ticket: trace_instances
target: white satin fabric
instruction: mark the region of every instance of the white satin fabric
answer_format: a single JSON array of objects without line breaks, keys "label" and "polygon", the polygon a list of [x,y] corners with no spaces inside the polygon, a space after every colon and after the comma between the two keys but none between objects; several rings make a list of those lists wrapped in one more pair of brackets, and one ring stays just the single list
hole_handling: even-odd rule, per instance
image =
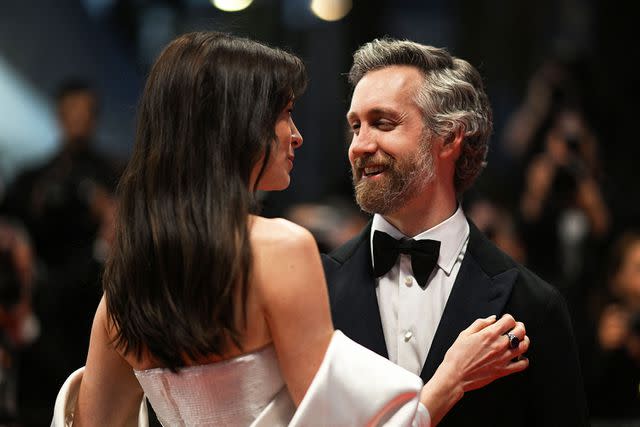
[{"label": "white satin fabric", "polygon": [[[274,347],[270,345],[256,352],[248,353],[232,359],[211,364],[187,367],[182,369],[177,374],[162,368],[134,372],[146,396],[163,426],[249,426],[266,410],[274,410],[269,405],[283,390],[286,397],[282,403],[289,403],[288,395],[278,364]],[[285,408],[283,421],[271,425],[285,425],[295,408],[290,404]]]},{"label": "white satin fabric", "polygon": [[[270,347],[222,362],[182,369],[178,375],[166,369],[152,369],[135,373],[156,414],[164,426],[189,426],[314,427],[393,426],[430,427],[429,413],[419,400],[422,383],[420,378],[354,342],[337,330],[333,336],[322,363],[297,411],[291,400],[279,370],[274,349]],[[56,416],[69,411],[57,407],[52,426],[66,426]],[[139,426],[146,426],[146,414],[141,414]],[[59,395],[58,400],[64,401],[66,397]]]},{"label": "white satin fabric", "polygon": [[[81,382],[85,368],[81,367],[72,373],[63,384],[57,396],[54,407],[54,412],[51,427],[73,427],[73,422],[74,412]],[[125,427],[148,427],[148,413],[144,398],[141,402],[137,420],[132,421],[131,425]]]},{"label": "white satin fabric", "polygon": [[327,352],[319,369],[289,425],[293,427],[312,426],[332,426],[336,427],[359,426],[395,426],[430,427],[430,417],[426,408],[418,401],[422,383],[419,377],[349,339],[339,331],[335,331]]}]

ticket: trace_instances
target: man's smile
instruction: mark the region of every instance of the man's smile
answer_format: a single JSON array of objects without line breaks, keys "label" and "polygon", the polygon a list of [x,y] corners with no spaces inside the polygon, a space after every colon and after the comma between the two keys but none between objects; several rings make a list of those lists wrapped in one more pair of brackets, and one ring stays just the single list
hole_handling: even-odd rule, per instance
[{"label": "man's smile", "polygon": [[368,177],[378,175],[383,172],[389,167],[385,165],[372,165],[374,166],[370,166],[363,168],[363,176]]}]

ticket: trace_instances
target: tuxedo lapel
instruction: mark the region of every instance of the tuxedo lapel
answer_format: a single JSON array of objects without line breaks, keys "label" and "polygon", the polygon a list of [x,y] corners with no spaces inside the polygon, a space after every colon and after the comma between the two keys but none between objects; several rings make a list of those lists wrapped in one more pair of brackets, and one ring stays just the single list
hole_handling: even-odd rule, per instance
[{"label": "tuxedo lapel", "polygon": [[446,352],[454,342],[460,332],[465,329],[477,318],[483,318],[493,314],[500,315],[509,297],[518,274],[516,268],[511,268],[495,273],[487,273],[485,262],[485,256],[491,256],[490,252],[497,250],[491,246],[476,228],[471,223],[470,239],[468,247],[457,277],[446,305],[424,366],[421,373],[423,381],[428,381],[442,361]]},{"label": "tuxedo lapel", "polygon": [[371,223],[362,231],[362,233],[342,248],[328,256],[323,257],[329,289],[334,326],[350,338],[384,357],[389,358],[383,332],[376,292],[376,288],[371,259],[370,240]]}]

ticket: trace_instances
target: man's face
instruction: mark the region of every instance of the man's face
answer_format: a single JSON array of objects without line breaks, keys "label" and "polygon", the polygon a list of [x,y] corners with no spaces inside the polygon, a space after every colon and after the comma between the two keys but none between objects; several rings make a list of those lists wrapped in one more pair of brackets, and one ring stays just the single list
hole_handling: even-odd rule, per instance
[{"label": "man's face", "polygon": [[423,82],[423,76],[416,68],[408,66],[391,66],[369,72],[356,85],[347,119],[353,132],[353,138],[349,148],[349,159],[351,163],[357,202],[363,210],[371,213],[390,214],[399,209],[413,198],[422,196],[424,190],[435,176],[434,161],[428,134],[424,126],[422,112],[415,101],[415,96]]}]

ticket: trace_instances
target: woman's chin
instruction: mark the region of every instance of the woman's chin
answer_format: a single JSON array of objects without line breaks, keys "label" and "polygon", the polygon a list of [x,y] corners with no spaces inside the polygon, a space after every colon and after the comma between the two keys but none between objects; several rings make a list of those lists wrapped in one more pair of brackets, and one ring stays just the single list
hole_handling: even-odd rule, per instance
[{"label": "woman's chin", "polygon": [[285,178],[275,181],[262,183],[258,186],[258,190],[263,191],[282,191],[287,189],[290,185],[290,178],[288,174]]}]

